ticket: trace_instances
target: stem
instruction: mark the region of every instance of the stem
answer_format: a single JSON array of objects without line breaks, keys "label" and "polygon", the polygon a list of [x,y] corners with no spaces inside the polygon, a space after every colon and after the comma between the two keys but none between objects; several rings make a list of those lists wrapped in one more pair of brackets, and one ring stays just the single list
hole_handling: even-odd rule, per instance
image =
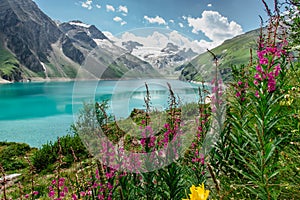
[{"label": "stem", "polygon": [[211,165],[209,165],[211,164],[207,162],[208,169],[212,178],[214,183],[217,190],[218,196],[219,194],[220,198],[221,200],[222,198],[220,194],[220,188],[219,183],[216,177]]},{"label": "stem", "polygon": [[119,187],[120,199],[123,200],[124,200],[124,197],[123,192],[121,187]]},{"label": "stem", "polygon": [[[262,178],[261,176],[262,182],[264,179],[265,183],[266,191],[268,196],[268,200],[272,199],[271,198],[270,192],[269,189],[268,177],[267,174],[263,173],[265,172],[266,163],[265,158],[266,153],[265,150],[265,144],[264,140],[265,132],[265,115],[267,111],[266,107],[267,108],[269,108],[265,105],[259,105],[264,108],[265,108],[262,113],[261,118],[262,123],[261,126],[261,130],[258,130],[257,126],[256,128],[256,132],[260,145],[260,149],[262,156],[261,160],[262,158],[261,173]],[[265,102],[267,103],[263,102],[263,103],[267,104],[268,101]]]},{"label": "stem", "polygon": [[271,17],[272,15],[271,11],[268,6],[266,2],[264,1],[266,0],[262,0],[263,3],[266,9],[268,16]]},{"label": "stem", "polygon": [[150,102],[151,98],[148,85],[146,84],[148,83],[145,83],[146,91],[146,97],[144,98],[146,109],[146,115],[145,126],[148,126],[150,122]]},{"label": "stem", "polygon": [[253,64],[253,51],[251,47],[250,50],[250,59],[249,66],[252,66]]},{"label": "stem", "polygon": [[58,154],[58,163],[56,171],[57,171],[57,186],[56,184],[57,188],[57,197],[59,200],[60,196],[60,189],[59,184],[60,180],[59,182],[60,176],[60,171],[61,165],[63,161],[62,160],[62,148],[60,142],[60,138],[58,138],[58,149],[59,147]]},{"label": "stem", "polygon": [[23,193],[22,186],[20,182],[19,180],[18,185],[20,196],[20,200],[24,199],[23,198]]}]

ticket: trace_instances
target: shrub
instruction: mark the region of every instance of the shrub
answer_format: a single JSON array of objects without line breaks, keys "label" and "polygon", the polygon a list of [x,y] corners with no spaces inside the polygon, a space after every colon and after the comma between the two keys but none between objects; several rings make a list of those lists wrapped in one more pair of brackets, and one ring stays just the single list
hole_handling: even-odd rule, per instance
[{"label": "shrub", "polygon": [[0,161],[5,171],[11,171],[25,168],[28,166],[26,160],[25,162],[24,156],[29,153],[32,149],[28,144],[21,143],[7,142],[0,142]]},{"label": "shrub", "polygon": [[[53,142],[55,143],[50,142],[44,145],[38,150],[36,151],[32,157],[32,162],[34,167],[36,168],[37,172],[40,172],[44,170],[50,172],[54,169],[54,165],[58,158],[59,145],[58,141]],[[76,134],[72,135],[67,135],[60,138],[59,137],[61,148],[62,146],[62,154],[64,163],[63,167],[69,167],[74,161],[73,153],[71,149],[71,147],[72,147],[77,158],[84,159],[88,157],[89,155],[85,147],[81,141],[80,137]]]}]

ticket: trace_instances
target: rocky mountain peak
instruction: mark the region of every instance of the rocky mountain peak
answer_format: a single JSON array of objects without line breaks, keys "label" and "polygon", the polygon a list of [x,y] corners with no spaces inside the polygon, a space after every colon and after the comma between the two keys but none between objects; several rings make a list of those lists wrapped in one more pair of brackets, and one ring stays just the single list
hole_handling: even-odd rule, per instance
[{"label": "rocky mountain peak", "polygon": [[144,76],[146,71],[156,73],[150,64],[141,60],[134,56],[129,54],[122,48],[113,44],[104,34],[93,25],[89,25],[77,20],[66,23],[55,22],[40,10],[33,0],[0,0],[0,78],[12,81],[18,81],[35,77],[51,79],[52,78],[75,78],[79,68],[89,57],[92,51],[97,56],[98,62],[102,65],[96,65],[105,69],[98,69],[101,71],[107,69],[102,78],[115,78],[122,77],[130,69],[134,69],[133,75]]},{"label": "rocky mountain peak", "polygon": [[169,42],[165,48],[160,51],[162,52],[169,53],[173,53],[178,51],[179,49],[179,47],[178,46],[174,44]]},{"label": "rocky mountain peak", "polygon": [[52,49],[51,48],[51,44],[56,42],[61,37],[62,33],[51,19],[41,11],[33,1],[29,0],[0,0],[0,24],[1,38],[5,43],[6,48],[13,52],[21,64],[25,66],[34,72],[43,72],[44,68],[40,62],[47,62],[47,57]]},{"label": "rocky mountain peak", "polygon": [[134,41],[125,41],[127,42],[122,42],[122,47],[123,47],[129,51],[130,52],[131,52],[135,49],[138,49],[138,47],[143,47],[144,45]]},{"label": "rocky mountain peak", "polygon": [[85,32],[87,35],[93,39],[108,39],[102,32],[93,25],[89,25],[82,22],[83,21],[76,20],[71,21],[66,23],[61,23],[59,26],[59,27],[64,33],[68,33],[72,30],[75,31],[79,32],[77,31]]}]

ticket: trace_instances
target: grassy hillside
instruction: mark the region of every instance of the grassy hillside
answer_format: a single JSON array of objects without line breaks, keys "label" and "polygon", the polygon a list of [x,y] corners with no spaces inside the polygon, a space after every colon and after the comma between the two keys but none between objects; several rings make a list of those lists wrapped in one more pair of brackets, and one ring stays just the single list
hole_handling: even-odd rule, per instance
[{"label": "grassy hillside", "polygon": [[9,142],[0,142],[0,163],[6,172],[13,173],[18,172],[19,174],[20,170],[24,169],[28,167],[28,162],[26,161],[25,156],[31,155],[36,149],[30,147],[29,145],[21,143]]},{"label": "grassy hillside", "polygon": [[[230,67],[233,65],[248,64],[250,57],[250,48],[255,49],[260,30],[259,29],[251,31],[244,34],[225,41],[223,44],[211,50],[219,59],[219,66],[224,79],[228,79],[230,75]],[[191,80],[200,81],[207,78],[208,74],[213,68],[213,56],[208,52],[204,52],[206,53],[201,54],[194,59],[190,62],[184,65],[177,68],[178,70],[182,69],[181,76],[180,74],[180,79],[185,80]]]},{"label": "grassy hillside", "polygon": [[0,77],[10,81],[15,79],[16,74],[18,74],[19,70],[18,65],[19,67],[19,62],[14,56],[14,55],[4,48],[3,47],[1,40],[0,43]]}]

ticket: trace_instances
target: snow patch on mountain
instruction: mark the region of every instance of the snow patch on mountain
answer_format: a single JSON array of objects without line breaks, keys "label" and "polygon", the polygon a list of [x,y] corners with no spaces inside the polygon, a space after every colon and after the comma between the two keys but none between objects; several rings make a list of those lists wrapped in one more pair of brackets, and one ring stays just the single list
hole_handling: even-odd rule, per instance
[{"label": "snow patch on mountain", "polygon": [[68,23],[71,25],[79,26],[85,28],[89,28],[91,25],[86,24],[82,22],[76,21],[72,21]]},{"label": "snow patch on mountain", "polygon": [[93,39],[96,43],[97,45],[103,48],[110,48],[110,49],[115,47],[115,45],[113,45],[111,41],[107,40],[99,39]]}]

